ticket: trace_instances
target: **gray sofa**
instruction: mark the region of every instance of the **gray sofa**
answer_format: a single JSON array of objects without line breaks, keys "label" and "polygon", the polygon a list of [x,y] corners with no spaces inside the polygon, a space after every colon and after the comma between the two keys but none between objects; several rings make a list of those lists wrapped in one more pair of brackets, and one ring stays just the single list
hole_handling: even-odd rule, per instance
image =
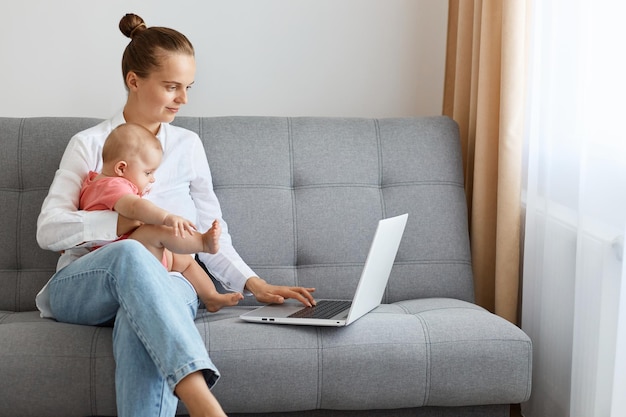
[{"label": "gray sofa", "polygon": [[[380,119],[236,117],[208,118],[178,118],[175,123],[197,132],[203,140],[214,178],[214,184],[236,248],[253,269],[273,283],[317,287],[317,298],[351,298],[378,218],[409,212],[409,220],[381,306],[346,328],[321,328],[243,323],[237,316],[254,304],[249,298],[242,305],[213,314],[202,311],[196,321],[211,356],[223,375],[213,391],[231,416],[509,416],[509,404],[528,400],[531,388],[531,341],[519,328],[473,304],[473,282],[457,124],[444,117]],[[57,254],[39,249],[35,239],[36,219],[66,144],[73,134],[100,121],[86,118],[0,118],[0,211],[2,218],[0,241],[0,417],[36,417],[114,416],[115,408],[111,328],[71,325],[40,318],[34,304],[35,295],[54,272]]]}]

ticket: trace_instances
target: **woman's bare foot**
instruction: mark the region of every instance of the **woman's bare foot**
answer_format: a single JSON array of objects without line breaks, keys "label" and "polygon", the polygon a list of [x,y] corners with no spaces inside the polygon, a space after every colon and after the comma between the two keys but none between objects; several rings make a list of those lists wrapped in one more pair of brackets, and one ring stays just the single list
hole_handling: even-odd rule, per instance
[{"label": "woman's bare foot", "polygon": [[223,294],[216,292],[209,296],[202,299],[208,312],[217,312],[222,308],[228,306],[232,306],[236,305],[244,298],[242,294],[237,292]]},{"label": "woman's bare foot", "polygon": [[213,254],[217,253],[219,250],[219,240],[221,233],[221,226],[218,220],[214,220],[211,228],[207,232],[202,235],[203,247],[203,252]]},{"label": "woman's bare foot", "polygon": [[182,400],[190,414],[191,417],[227,417],[221,406],[210,390],[201,372],[199,371],[188,375],[179,382],[175,389],[175,394]]}]

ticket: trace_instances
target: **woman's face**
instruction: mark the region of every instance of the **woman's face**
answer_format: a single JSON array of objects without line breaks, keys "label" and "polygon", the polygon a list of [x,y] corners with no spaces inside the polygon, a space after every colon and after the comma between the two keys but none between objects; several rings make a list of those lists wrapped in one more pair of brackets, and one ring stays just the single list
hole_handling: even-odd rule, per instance
[{"label": "woman's face", "polygon": [[[163,122],[168,123],[173,121],[181,106],[187,103],[188,90],[194,81],[196,67],[194,57],[189,55],[181,54],[164,55],[161,64],[161,68],[153,72],[147,78],[141,78],[131,72],[126,79],[129,89],[129,100],[125,109],[126,120],[140,124],[154,132]],[[132,120],[128,120],[128,115]]]}]

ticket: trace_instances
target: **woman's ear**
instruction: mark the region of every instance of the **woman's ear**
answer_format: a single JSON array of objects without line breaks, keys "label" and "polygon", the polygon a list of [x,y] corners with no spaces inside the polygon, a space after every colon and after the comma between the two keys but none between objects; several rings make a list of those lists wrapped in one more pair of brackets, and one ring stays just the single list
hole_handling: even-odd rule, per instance
[{"label": "woman's ear", "polygon": [[137,83],[138,77],[136,73],[132,71],[129,71],[126,76],[126,84],[129,91],[132,91],[137,89]]},{"label": "woman's ear", "polygon": [[123,177],[126,169],[128,165],[127,162],[122,160],[123,161],[119,161],[115,164],[114,169],[115,174],[120,177]]}]

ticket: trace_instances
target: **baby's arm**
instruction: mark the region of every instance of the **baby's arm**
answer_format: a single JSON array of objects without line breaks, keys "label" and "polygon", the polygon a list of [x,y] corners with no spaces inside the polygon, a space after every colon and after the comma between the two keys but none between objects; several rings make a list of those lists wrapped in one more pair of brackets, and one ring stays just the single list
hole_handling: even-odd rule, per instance
[{"label": "baby's arm", "polygon": [[182,217],[173,214],[157,206],[151,202],[136,195],[128,194],[120,198],[114,205],[114,210],[123,216],[148,224],[169,226],[174,228],[175,235],[185,237],[185,231],[191,234],[196,230],[195,225],[190,221]]}]

